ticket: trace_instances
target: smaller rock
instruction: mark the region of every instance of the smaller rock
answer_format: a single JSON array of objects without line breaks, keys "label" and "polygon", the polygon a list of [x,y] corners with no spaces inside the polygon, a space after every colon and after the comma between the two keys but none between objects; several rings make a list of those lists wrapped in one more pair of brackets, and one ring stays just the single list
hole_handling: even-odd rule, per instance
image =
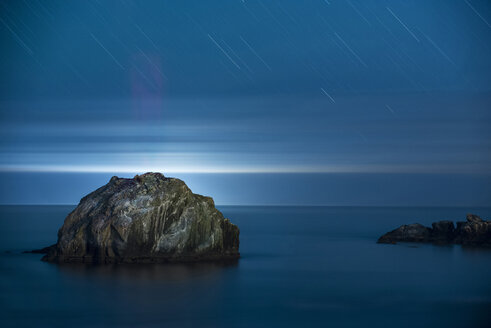
[{"label": "smaller rock", "polygon": [[24,251],[23,253],[27,253],[42,254],[46,254],[55,249],[56,245],[56,244],[49,246],[39,249],[32,250],[28,251]]},{"label": "smaller rock", "polygon": [[466,218],[467,222],[471,222],[475,223],[480,222],[484,222],[484,220],[478,216],[473,214],[469,214],[471,213],[467,214]]},{"label": "smaller rock", "polygon": [[444,220],[445,221],[440,221],[432,223],[431,240],[438,243],[451,243],[455,237],[456,234],[455,231],[454,223],[452,221]]},{"label": "smaller rock", "polygon": [[396,229],[385,234],[378,239],[378,243],[389,243],[394,244],[397,242],[430,242],[440,244],[461,244],[466,246],[481,247],[491,247],[491,221],[482,220],[479,216],[472,214],[467,214],[467,222],[457,222],[456,229],[452,221],[440,221],[432,223],[432,228],[426,227],[420,224],[404,225]]},{"label": "smaller rock", "polygon": [[385,234],[378,239],[378,243],[389,243],[394,244],[399,241],[408,242],[426,242],[430,240],[431,234],[431,229],[417,223],[414,224],[404,225],[396,229]]},{"label": "smaller rock", "polygon": [[454,242],[458,244],[466,245],[471,246],[491,246],[491,222],[483,220],[479,216],[471,214],[467,214],[467,222],[457,222],[456,236]]}]

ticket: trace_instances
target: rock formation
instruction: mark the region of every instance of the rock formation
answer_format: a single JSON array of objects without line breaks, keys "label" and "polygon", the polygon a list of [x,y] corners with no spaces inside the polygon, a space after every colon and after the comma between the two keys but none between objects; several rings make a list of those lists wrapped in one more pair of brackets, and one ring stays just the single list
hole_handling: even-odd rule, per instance
[{"label": "rock formation", "polygon": [[102,263],[125,262],[157,262],[235,259],[239,257],[239,229],[228,220],[216,209],[212,198],[193,194],[183,181],[173,178],[167,178],[159,173],[148,173],[129,179],[114,177],[104,186],[84,197],[79,204],[67,217],[58,234],[57,244],[42,250],[47,253],[42,260],[56,262],[93,262]]},{"label": "rock formation", "polygon": [[468,214],[465,222],[457,222],[457,228],[452,221],[441,221],[432,223],[432,228],[426,227],[420,224],[403,225],[396,229],[385,234],[378,239],[378,243],[390,243],[394,244],[397,242],[428,242],[440,244],[460,244],[470,246],[482,246],[491,247],[491,222],[482,219],[478,216],[473,214]]}]

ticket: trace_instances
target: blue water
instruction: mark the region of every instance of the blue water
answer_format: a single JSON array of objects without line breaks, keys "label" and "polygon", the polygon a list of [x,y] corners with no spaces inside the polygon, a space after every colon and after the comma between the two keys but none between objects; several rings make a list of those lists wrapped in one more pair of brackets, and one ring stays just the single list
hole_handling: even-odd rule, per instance
[{"label": "blue water", "polygon": [[22,250],[44,247],[55,242],[57,230],[73,206],[0,206],[0,327],[7,327],[326,327],[489,327],[491,304],[491,250],[467,249],[459,246],[407,245],[382,245],[374,243],[378,236],[404,223],[419,222],[425,224],[441,219],[462,220],[467,212],[474,212],[486,218],[491,218],[491,208],[377,208],[341,207],[219,207],[241,230],[241,259],[236,264],[226,265],[208,263],[189,265],[174,264],[160,265],[114,265],[110,266],[60,265],[41,262],[39,254],[20,254]]}]

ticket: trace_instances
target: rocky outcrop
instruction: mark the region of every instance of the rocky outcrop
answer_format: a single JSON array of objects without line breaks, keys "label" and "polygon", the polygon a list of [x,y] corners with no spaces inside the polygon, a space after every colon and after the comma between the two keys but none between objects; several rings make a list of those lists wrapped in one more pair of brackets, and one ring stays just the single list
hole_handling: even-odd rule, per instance
[{"label": "rocky outcrop", "polygon": [[389,243],[394,244],[398,242],[427,242],[441,244],[460,244],[470,246],[478,246],[491,247],[491,222],[482,219],[478,216],[473,214],[468,214],[465,222],[458,222],[455,228],[453,221],[441,221],[432,223],[432,228],[426,227],[420,224],[416,224],[404,225],[396,229],[385,234],[378,239],[378,243]]},{"label": "rocky outcrop", "polygon": [[386,234],[379,238],[378,243],[394,243],[397,241],[420,242],[424,242],[429,240],[431,232],[431,229],[417,223],[414,224],[404,225]]},{"label": "rocky outcrop", "polygon": [[456,234],[454,242],[465,245],[484,245],[491,246],[491,222],[483,220],[479,216],[471,214],[467,214],[467,222],[457,222]]},{"label": "rocky outcrop", "polygon": [[104,186],[84,197],[76,208],[67,217],[58,234],[57,244],[43,249],[46,253],[42,260],[56,262],[94,262],[103,263],[126,262],[156,262],[234,259],[239,258],[239,229],[228,220],[216,209],[212,198],[193,194],[183,181],[173,178],[168,178],[159,173],[148,173],[129,179],[114,177]]}]

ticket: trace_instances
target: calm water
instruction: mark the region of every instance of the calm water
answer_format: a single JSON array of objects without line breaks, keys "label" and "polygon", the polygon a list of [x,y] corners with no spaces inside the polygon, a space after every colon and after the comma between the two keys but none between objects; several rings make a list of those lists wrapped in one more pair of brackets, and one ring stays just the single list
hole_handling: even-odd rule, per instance
[{"label": "calm water", "polygon": [[459,246],[405,245],[380,245],[375,243],[378,236],[404,223],[419,222],[425,224],[441,219],[462,220],[467,212],[474,212],[491,219],[491,208],[411,208],[261,207],[220,207],[224,214],[241,228],[241,260],[233,265],[204,264],[194,265],[118,265],[108,266],[58,265],[41,262],[37,254],[19,254],[23,250],[43,247],[55,243],[57,231],[72,206],[0,206],[0,327],[38,326],[64,327],[308,327],[484,327],[489,325],[491,305],[491,250],[466,249]]}]

